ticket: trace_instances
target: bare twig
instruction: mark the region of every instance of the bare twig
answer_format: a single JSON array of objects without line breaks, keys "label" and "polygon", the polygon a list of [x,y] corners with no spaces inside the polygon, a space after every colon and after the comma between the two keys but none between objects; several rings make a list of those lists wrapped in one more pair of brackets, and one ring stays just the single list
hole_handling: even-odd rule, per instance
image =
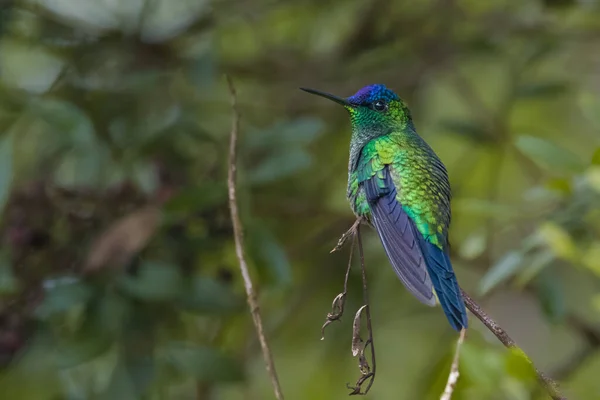
[{"label": "bare twig", "polygon": [[[376,361],[371,320],[365,264],[364,259],[364,255],[360,230],[360,223],[357,223],[355,232],[358,244],[361,266],[363,286],[363,298],[364,304],[358,312],[355,318],[355,328],[356,326],[356,320],[359,319],[358,323],[360,327],[360,319],[363,309],[365,310],[368,338],[362,347],[356,352],[355,340],[356,328],[353,331],[353,346],[352,350],[354,356],[359,355],[359,368],[361,375],[354,386],[347,385],[352,391],[349,395],[363,395],[367,394],[374,382],[376,371]],[[368,345],[370,347],[371,355],[371,366],[366,360],[364,353]],[[366,389],[362,390],[362,386],[369,379]]]},{"label": "bare twig", "polygon": [[276,399],[281,400],[284,398],[281,390],[271,352],[265,335],[258,304],[244,254],[243,235],[243,231],[241,222],[238,211],[236,192],[236,177],[237,145],[239,126],[239,113],[237,108],[236,93],[235,88],[230,78],[226,77],[231,95],[231,103],[233,111],[233,120],[231,132],[229,155],[228,183],[229,203],[234,234],[236,254],[238,259],[241,273],[244,283],[247,295],[247,300],[257,333],[261,346],[263,355],[266,365],[267,372],[271,379]]},{"label": "bare twig", "polygon": [[351,268],[352,264],[353,252],[356,238],[354,235],[352,245],[350,251],[349,260],[345,276],[343,292],[338,294],[334,299],[332,305],[332,311],[326,315],[326,320],[321,329],[321,333],[322,335],[321,340],[324,340],[324,332],[326,327],[334,321],[339,321],[342,316],[344,311],[345,301],[347,293],[347,286],[349,275]]},{"label": "bare twig", "polygon": [[462,294],[466,306],[507,348],[517,350],[535,370],[539,381],[553,400],[568,400],[561,395],[556,382],[541,371],[537,369],[531,360],[527,355],[506,332],[503,328],[488,315],[465,291],[461,289]]},{"label": "bare twig", "polygon": [[440,398],[440,400],[451,400],[452,395],[455,387],[458,381],[460,373],[459,370],[459,359],[461,347],[466,335],[466,330],[463,328],[460,333],[459,338],[457,341],[456,348],[453,359],[447,383],[443,393]]}]

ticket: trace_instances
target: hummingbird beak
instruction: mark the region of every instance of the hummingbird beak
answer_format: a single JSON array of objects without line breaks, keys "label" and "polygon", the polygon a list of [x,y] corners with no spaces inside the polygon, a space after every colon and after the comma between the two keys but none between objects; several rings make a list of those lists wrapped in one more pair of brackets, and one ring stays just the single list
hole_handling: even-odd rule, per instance
[{"label": "hummingbird beak", "polygon": [[318,96],[323,97],[339,104],[345,107],[353,107],[353,105],[351,104],[345,99],[328,93],[319,91],[314,89],[306,88],[299,88],[302,90],[311,94],[317,95]]}]

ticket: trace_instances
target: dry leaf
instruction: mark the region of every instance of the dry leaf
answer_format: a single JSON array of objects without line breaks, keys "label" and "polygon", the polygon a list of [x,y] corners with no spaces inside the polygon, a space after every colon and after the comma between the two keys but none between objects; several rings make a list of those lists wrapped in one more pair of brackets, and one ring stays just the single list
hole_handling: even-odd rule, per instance
[{"label": "dry leaf", "polygon": [[84,272],[93,272],[108,266],[119,266],[128,262],[130,258],[142,249],[148,242],[155,232],[159,224],[161,217],[161,211],[156,205],[149,205],[133,212],[117,221],[102,234],[96,240],[91,247],[88,257],[84,265]]},{"label": "dry leaf", "polygon": [[363,349],[362,345],[362,340],[360,337],[361,318],[362,312],[366,307],[364,304],[357,312],[354,319],[353,323],[352,346],[352,353],[355,358]]}]

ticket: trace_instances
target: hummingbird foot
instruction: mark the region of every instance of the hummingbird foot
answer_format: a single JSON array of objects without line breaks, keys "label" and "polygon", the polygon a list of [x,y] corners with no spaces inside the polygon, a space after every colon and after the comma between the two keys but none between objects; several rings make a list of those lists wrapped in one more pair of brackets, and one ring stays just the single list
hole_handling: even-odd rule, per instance
[{"label": "hummingbird foot", "polygon": [[337,245],[329,252],[332,253],[339,251],[343,246],[349,237],[353,236],[356,234],[357,228],[362,221],[363,221],[363,217],[357,217],[357,218],[351,227],[342,235],[338,241]]}]

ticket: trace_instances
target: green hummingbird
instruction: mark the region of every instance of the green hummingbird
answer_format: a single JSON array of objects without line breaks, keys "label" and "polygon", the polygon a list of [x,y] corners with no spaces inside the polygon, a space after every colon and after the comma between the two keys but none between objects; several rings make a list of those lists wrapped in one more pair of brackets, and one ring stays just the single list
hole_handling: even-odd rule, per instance
[{"label": "green hummingbird", "polygon": [[449,256],[448,231],[451,219],[451,190],[446,168],[434,151],[417,133],[409,109],[396,93],[380,84],[365,86],[349,98],[343,98],[312,89],[300,88],[306,92],[326,98],[342,105],[350,114],[352,130],[349,158],[347,196],[354,214],[362,218],[376,230],[396,274],[408,290],[422,303],[433,307],[436,303],[436,296],[451,326],[458,331],[468,326],[468,320],[463,298]]}]

